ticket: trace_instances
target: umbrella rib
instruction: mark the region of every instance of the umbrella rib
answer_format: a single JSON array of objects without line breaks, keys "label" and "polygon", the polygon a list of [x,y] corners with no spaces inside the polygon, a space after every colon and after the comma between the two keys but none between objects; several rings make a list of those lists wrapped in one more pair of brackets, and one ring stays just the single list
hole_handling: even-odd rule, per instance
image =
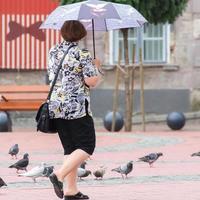
[{"label": "umbrella rib", "polygon": [[138,20],[136,20],[140,27],[141,26],[146,22],[142,22]]},{"label": "umbrella rib", "polygon": [[79,10],[78,14],[79,12],[78,16],[78,20],[81,20],[80,15],[80,11],[82,7],[82,5],[80,5]]},{"label": "umbrella rib", "polygon": [[106,31],[108,31],[107,26],[106,19],[104,18],[105,25],[106,29]]}]

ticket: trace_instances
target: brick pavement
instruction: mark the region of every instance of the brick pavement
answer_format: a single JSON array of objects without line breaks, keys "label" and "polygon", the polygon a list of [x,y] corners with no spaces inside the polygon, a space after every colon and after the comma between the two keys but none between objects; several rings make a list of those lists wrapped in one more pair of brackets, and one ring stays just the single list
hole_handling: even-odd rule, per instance
[{"label": "brick pavement", "polygon": [[[103,165],[108,168],[103,180],[96,180],[91,176],[86,178],[78,183],[81,191],[89,195],[92,200],[100,200],[104,199],[109,200],[169,200],[200,200],[200,194],[199,186],[200,180],[200,158],[196,157],[190,157],[192,152],[200,151],[200,132],[180,131],[176,132],[168,131],[149,131],[145,133],[135,131],[132,133],[108,133],[104,131],[97,131],[97,147],[92,159],[88,161],[87,168],[92,171],[98,166]],[[15,143],[19,144],[20,149],[19,158],[27,151],[30,155],[30,164],[27,169],[30,169],[44,160],[48,164],[53,164],[56,168],[62,163],[62,150],[57,135],[51,135],[32,132],[28,132],[0,133],[0,176],[7,182],[8,186],[0,189],[0,200],[23,200],[27,199],[32,200],[54,200],[58,199],[54,193],[51,184],[47,178],[38,178],[37,183],[33,183],[32,179],[24,177],[18,177],[15,170],[7,167],[16,160],[12,160],[7,153],[10,146]],[[134,169],[124,181],[119,174],[110,171],[111,169],[130,160],[134,160]],[[153,168],[149,168],[148,164],[137,162],[137,158],[151,152],[163,152],[164,156],[159,159],[155,164]]]}]

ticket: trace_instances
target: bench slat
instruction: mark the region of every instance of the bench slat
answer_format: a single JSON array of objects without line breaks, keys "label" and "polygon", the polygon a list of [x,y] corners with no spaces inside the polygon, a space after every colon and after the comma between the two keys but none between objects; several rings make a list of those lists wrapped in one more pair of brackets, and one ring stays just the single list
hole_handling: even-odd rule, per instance
[{"label": "bench slat", "polygon": [[47,98],[48,94],[48,92],[46,93],[20,93],[21,94],[17,93],[0,93],[0,98],[1,96],[3,100],[5,97],[6,101],[23,101],[27,100],[28,101],[41,100],[45,100]]},{"label": "bench slat", "polygon": [[38,92],[36,93],[45,92],[49,92],[49,85],[1,85],[0,88],[0,93],[14,93],[12,92],[21,93],[25,92],[27,93]]},{"label": "bench slat", "polygon": [[38,110],[38,109],[40,106],[44,101],[30,101],[32,102],[25,101],[11,102],[7,101],[9,102],[1,102],[0,105],[0,110],[13,111],[20,110],[18,111],[22,110],[20,111],[29,111]]},{"label": "bench slat", "polygon": [[43,102],[45,102],[49,92],[49,86],[47,85],[0,85],[0,110],[5,111],[17,111],[15,110],[24,111],[29,111],[38,110],[38,109]]}]

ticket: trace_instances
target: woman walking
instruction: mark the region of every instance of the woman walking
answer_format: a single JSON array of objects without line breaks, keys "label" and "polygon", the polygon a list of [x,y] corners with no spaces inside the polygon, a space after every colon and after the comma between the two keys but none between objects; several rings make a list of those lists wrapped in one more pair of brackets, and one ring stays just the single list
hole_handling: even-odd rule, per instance
[{"label": "woman walking", "polygon": [[[99,69],[100,67],[100,62],[97,58],[93,60],[88,50],[79,48],[78,42],[85,37],[87,33],[83,25],[79,21],[71,20],[64,23],[61,29],[61,34],[64,40],[64,41],[50,49],[49,56],[48,72],[50,83],[53,81],[59,64],[65,52],[69,50],[65,57],[55,85],[51,97],[49,104],[50,115],[54,120],[60,140],[64,150],[64,155],[65,155],[63,163],[61,167],[50,175],[50,180],[53,184],[54,190],[57,196],[66,200],[83,199],[89,199],[89,197],[78,190],[77,185],[77,167],[90,156],[94,153],[96,139],[94,125],[90,105],[90,87],[95,87],[100,79]],[[66,189],[63,188],[63,182],[66,181]]]}]

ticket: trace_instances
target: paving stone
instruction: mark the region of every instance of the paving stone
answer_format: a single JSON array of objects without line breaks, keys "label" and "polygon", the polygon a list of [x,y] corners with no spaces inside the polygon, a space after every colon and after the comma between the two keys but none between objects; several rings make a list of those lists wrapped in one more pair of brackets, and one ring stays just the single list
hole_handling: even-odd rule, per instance
[{"label": "paving stone", "polygon": [[[166,200],[170,199],[175,200],[199,200],[200,196],[199,184],[200,182],[200,158],[189,156],[195,152],[200,151],[200,135],[198,131],[153,131],[143,132],[135,131],[131,133],[120,132],[118,133],[110,133],[103,131],[97,131],[97,147],[94,154],[88,162],[87,168],[93,171],[98,167],[102,165],[106,166],[107,170],[103,180],[94,180],[93,176],[88,177],[83,180],[78,182],[79,187],[82,192],[88,194],[91,200]],[[63,151],[56,133],[51,135],[33,132],[33,131],[25,132],[0,133],[0,175],[9,186],[0,188],[0,200],[54,200],[58,199],[55,195],[51,184],[47,178],[38,178],[35,184],[32,179],[25,177],[20,177],[16,174],[16,170],[7,167],[17,161],[8,156],[8,150],[11,145],[18,143],[20,148],[18,157],[21,158],[24,153],[28,152],[30,156],[30,164],[28,170],[43,161],[50,165],[54,165],[57,169],[62,163],[63,155]],[[111,169],[133,159],[133,171],[129,174],[127,179],[122,179],[119,173],[111,171]],[[159,158],[155,165],[151,169],[147,163],[137,162],[138,158],[152,152],[163,152],[164,156]]]}]

